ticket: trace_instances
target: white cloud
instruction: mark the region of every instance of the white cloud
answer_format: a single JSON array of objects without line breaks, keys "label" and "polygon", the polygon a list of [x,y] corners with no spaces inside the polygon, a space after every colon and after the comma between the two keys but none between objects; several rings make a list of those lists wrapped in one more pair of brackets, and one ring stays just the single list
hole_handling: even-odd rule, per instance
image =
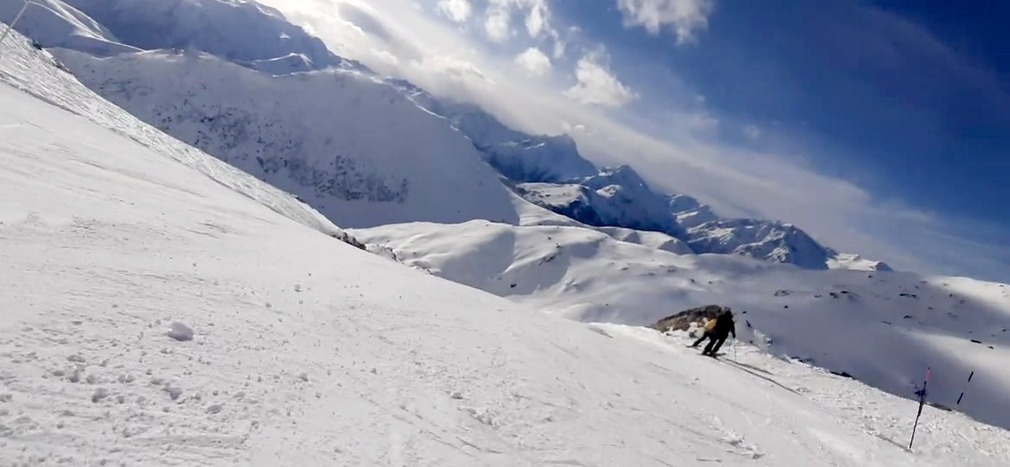
[{"label": "white cloud", "polygon": [[578,83],[563,93],[570,98],[585,104],[607,107],[620,107],[637,98],[638,96],[617,79],[605,66],[599,63],[594,56],[586,56],[578,61],[575,73]]},{"label": "white cloud", "polygon": [[437,7],[439,11],[452,21],[458,23],[465,23],[470,17],[472,13],[472,6],[468,0],[439,0]]},{"label": "white cloud", "polygon": [[714,0],[617,0],[618,7],[624,16],[625,26],[642,26],[651,34],[658,35],[664,26],[669,26],[675,35],[678,44],[690,43],[696,40],[696,32],[708,28],[708,17],[714,9]]},{"label": "white cloud", "polygon": [[557,41],[561,41],[560,34],[550,25],[551,11],[546,0],[489,0],[484,23],[485,33],[489,39],[496,43],[502,43],[508,40],[513,36],[512,27],[512,20],[514,15],[523,17],[526,31],[529,37],[535,39],[547,36]]},{"label": "white cloud", "polygon": [[551,71],[552,67],[551,60],[541,51],[535,47],[531,47],[515,57],[516,63],[525,68],[532,76],[542,76]]},{"label": "white cloud", "polygon": [[531,37],[535,38],[540,36],[543,31],[547,28],[549,11],[545,3],[541,2],[536,2],[531,5],[525,21],[528,33]]},{"label": "white cloud", "polygon": [[509,10],[505,8],[501,8],[490,6],[488,12],[484,25],[487,36],[491,41],[498,43],[503,43],[509,39],[510,31],[510,25],[511,19]]}]

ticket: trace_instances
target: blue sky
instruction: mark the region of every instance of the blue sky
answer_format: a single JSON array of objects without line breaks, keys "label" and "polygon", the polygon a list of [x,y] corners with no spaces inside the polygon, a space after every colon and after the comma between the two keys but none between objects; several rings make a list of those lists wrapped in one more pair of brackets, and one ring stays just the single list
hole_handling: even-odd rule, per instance
[{"label": "blue sky", "polygon": [[1010,250],[1002,245],[1010,229],[1010,210],[1001,205],[1010,193],[1010,162],[1005,154],[1010,147],[1010,65],[1002,19],[1009,11],[996,11],[994,5],[939,2],[684,0],[265,0],[321,37],[336,53],[360,60],[380,72],[406,78],[439,95],[476,102],[511,125],[530,132],[571,132],[585,155],[598,164],[630,163],[656,188],[693,195],[727,215],[746,215],[794,222],[831,247],[890,262],[899,268],[1010,281]]},{"label": "blue sky", "polygon": [[[1010,55],[1005,47],[1010,41],[1010,32],[996,19],[1010,17],[1010,4],[997,11],[992,6],[930,5],[921,2],[785,1],[725,1],[717,4],[707,27],[692,45],[679,46],[667,38],[625,28],[620,13],[601,14],[587,5],[605,6],[608,1],[562,0],[554,9],[609,45],[617,69],[633,69],[643,62],[658,60],[704,97],[708,106],[724,117],[749,122],[765,134],[777,132],[802,141],[824,171],[861,182],[878,194],[912,200],[921,208],[1010,225],[1010,209],[1004,205],[1010,194],[1010,112]],[[657,89],[652,74],[626,74],[629,87]]]}]

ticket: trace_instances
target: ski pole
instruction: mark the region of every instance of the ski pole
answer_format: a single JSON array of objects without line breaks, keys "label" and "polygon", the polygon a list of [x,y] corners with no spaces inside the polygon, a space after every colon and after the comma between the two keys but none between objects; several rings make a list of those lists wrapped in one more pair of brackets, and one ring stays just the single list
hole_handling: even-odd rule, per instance
[{"label": "ski pole", "polygon": [[32,0],[26,0],[22,8],[7,28],[3,34],[0,38],[0,43],[2,43],[7,36],[21,18],[27,9]]},{"label": "ski pole", "polygon": [[974,371],[972,371],[969,376],[965,384],[965,386],[956,402],[955,407],[956,408],[959,406],[966,390],[968,385],[973,377]]}]

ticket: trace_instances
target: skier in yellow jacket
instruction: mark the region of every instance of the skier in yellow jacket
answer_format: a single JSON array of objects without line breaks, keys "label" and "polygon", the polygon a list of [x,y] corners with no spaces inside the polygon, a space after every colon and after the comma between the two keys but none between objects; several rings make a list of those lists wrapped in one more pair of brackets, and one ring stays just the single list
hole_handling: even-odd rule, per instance
[{"label": "skier in yellow jacket", "polygon": [[708,334],[710,341],[702,352],[702,355],[707,355],[711,357],[716,357],[719,349],[725,341],[730,333],[736,339],[734,318],[731,311],[727,309],[715,319],[715,323],[712,329]]},{"label": "skier in yellow jacket", "polygon": [[705,339],[709,338],[716,324],[717,319],[713,318],[709,318],[706,322],[704,326],[704,330],[703,335],[690,346],[688,347],[695,348],[702,343]]}]

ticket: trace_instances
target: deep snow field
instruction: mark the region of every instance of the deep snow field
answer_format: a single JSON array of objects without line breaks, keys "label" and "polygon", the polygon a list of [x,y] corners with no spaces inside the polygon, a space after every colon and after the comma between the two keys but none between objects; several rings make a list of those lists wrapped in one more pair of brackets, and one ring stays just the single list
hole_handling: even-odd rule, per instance
[{"label": "deep snow field", "polygon": [[[0,46],[0,366],[0,465],[143,465],[687,465],[1010,465],[1010,433],[958,413],[925,408],[913,451],[905,450],[917,404],[803,363],[777,359],[752,344],[727,347],[723,362],[698,356],[682,335],[665,336],[638,326],[581,323],[538,310],[520,298],[519,303],[418,271],[339,241],[342,231],[289,196],[161,133],[94,95],[18,34]],[[596,248],[639,248],[602,234]],[[752,268],[779,266],[728,260],[742,278]],[[507,254],[499,264],[477,269],[492,274],[517,262]],[[923,329],[940,319],[922,311]],[[599,312],[577,306],[560,314]],[[658,272],[633,263],[636,275]],[[984,381],[968,397],[985,397]],[[793,300],[816,300],[796,292]]]}]

